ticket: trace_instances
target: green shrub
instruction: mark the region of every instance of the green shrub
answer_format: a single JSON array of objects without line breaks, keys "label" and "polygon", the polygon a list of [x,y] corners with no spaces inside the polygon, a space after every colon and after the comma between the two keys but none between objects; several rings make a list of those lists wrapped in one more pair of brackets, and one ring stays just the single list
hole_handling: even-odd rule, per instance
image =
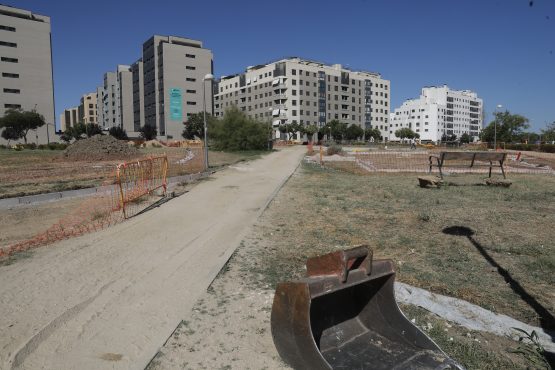
[{"label": "green shrub", "polygon": [[331,155],[329,156],[336,154],[340,154],[342,151],[342,147],[334,144],[334,145],[329,146],[327,149],[327,155]]},{"label": "green shrub", "polygon": [[555,153],[555,145],[553,144],[543,144],[539,145],[535,144],[529,144],[520,143],[516,144],[505,144],[504,148],[508,150],[530,151],[534,151],[551,153]]},{"label": "green shrub", "polygon": [[216,150],[232,151],[251,150],[263,150],[267,148],[269,137],[269,133],[267,125],[254,120],[248,117],[243,113],[234,107],[226,111],[223,119],[209,122],[211,127],[208,128],[208,136],[212,139]]}]

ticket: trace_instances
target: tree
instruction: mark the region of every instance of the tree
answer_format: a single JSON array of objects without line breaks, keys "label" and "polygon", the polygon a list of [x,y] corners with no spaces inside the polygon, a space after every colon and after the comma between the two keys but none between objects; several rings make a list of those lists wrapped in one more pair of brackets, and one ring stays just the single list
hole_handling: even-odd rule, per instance
[{"label": "tree", "polygon": [[24,111],[20,109],[9,109],[1,119],[0,117],[0,129],[3,128],[9,132],[4,135],[11,137],[11,140],[17,140],[23,138],[26,145],[27,142],[27,135],[30,130],[35,130],[46,124],[44,117],[35,111]]},{"label": "tree", "polygon": [[119,126],[114,126],[109,129],[109,134],[119,140],[127,140],[129,139],[125,129]]},{"label": "tree", "polygon": [[312,142],[313,138],[313,135],[318,132],[318,127],[315,125],[309,125],[304,127],[304,132],[307,136],[309,142]]},{"label": "tree", "polygon": [[365,136],[366,140],[370,140],[370,138],[374,138],[375,141],[383,140],[382,139],[381,131],[379,129],[375,128],[369,128],[365,130]]},{"label": "tree", "polygon": [[329,122],[324,126],[319,129],[319,134],[324,135],[331,135],[334,141],[341,141],[345,136],[347,128],[347,124],[334,119]]},{"label": "tree", "polygon": [[405,127],[406,128],[402,128],[395,131],[395,136],[400,138],[402,140],[406,138],[409,139],[415,138],[420,136],[416,136],[417,134],[410,129]]},{"label": "tree", "polygon": [[[204,139],[204,116],[202,112],[200,113],[194,113],[190,115],[188,121],[184,122],[184,129],[182,133],[182,137],[186,139],[192,140],[196,138]],[[207,124],[210,127],[212,123],[216,118],[208,113],[206,114]]]},{"label": "tree", "polygon": [[209,137],[213,140],[215,148],[219,150],[237,151],[242,150],[262,150],[267,149],[268,133],[266,124],[256,121],[246,116],[245,112],[239,111],[235,106],[225,112],[224,117],[220,120],[216,120],[212,123],[212,127],[209,127],[208,132]]},{"label": "tree", "polygon": [[497,142],[512,142],[522,136],[525,129],[529,128],[529,121],[526,117],[516,114],[511,114],[508,110],[503,112],[496,112],[494,119],[488,126],[483,129],[482,134],[482,141],[493,142],[495,138],[495,132],[497,132]]},{"label": "tree", "polygon": [[291,140],[293,136],[293,134],[297,132],[304,133],[304,127],[295,122],[279,126],[279,128],[280,132],[286,134],[286,140]]},{"label": "tree", "polygon": [[140,128],[139,132],[140,132],[141,139],[142,138],[148,141],[156,139],[158,133],[156,127],[149,124],[145,124],[144,126]]},{"label": "tree", "polygon": [[98,124],[92,123],[88,123],[84,125],[85,127],[85,135],[86,133],[87,137],[91,137],[97,135],[102,135],[103,133],[101,128]]},{"label": "tree", "polygon": [[471,138],[469,134],[465,132],[465,133],[462,134],[460,138],[460,143],[465,143],[467,144],[471,142]]},{"label": "tree", "polygon": [[19,132],[18,132],[11,127],[7,127],[2,131],[1,136],[1,137],[8,141],[8,145],[11,140],[17,140],[21,137]]},{"label": "tree", "polygon": [[551,123],[546,125],[546,128],[541,130],[542,135],[542,139],[547,142],[550,142],[555,141],[555,121]]},{"label": "tree", "polygon": [[359,125],[355,124],[350,124],[347,128],[345,132],[345,136],[347,140],[356,140],[360,138],[364,135],[364,131]]}]

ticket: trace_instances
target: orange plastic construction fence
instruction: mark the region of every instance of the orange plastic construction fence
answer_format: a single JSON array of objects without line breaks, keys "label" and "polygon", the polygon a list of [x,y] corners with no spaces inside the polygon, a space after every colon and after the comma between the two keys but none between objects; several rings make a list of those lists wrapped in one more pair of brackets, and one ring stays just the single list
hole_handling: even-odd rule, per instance
[{"label": "orange plastic construction fence", "polygon": [[164,195],[167,189],[167,181],[168,161],[167,154],[162,156],[152,157],[131,162],[125,162],[118,165],[116,172],[116,182],[119,188],[119,205],[123,212],[125,219],[128,216],[126,210],[129,203],[135,202],[146,195],[151,195],[155,190],[162,189]]}]

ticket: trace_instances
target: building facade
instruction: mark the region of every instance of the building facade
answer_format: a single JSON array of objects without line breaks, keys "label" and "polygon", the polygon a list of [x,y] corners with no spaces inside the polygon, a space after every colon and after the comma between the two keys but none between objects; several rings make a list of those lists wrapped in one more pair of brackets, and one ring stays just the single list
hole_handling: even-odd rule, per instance
[{"label": "building facade", "polygon": [[452,90],[447,86],[423,88],[419,98],[407,100],[390,115],[390,120],[388,136],[392,142],[401,140],[394,133],[401,128],[409,128],[420,135],[420,140],[426,142],[436,142],[441,141],[443,137],[451,137],[455,134],[458,139],[465,133],[471,137],[471,141],[477,141],[483,126],[483,101],[476,93],[468,90]]},{"label": "building facade", "polygon": [[82,122],[79,117],[80,117],[80,105],[79,107],[75,107],[69,108],[64,110],[62,114],[60,114],[60,130],[63,132],[67,129],[76,125],[77,123]]},{"label": "building facade", "polygon": [[39,143],[46,143],[55,139],[55,121],[53,75],[51,47],[51,26],[49,17],[32,13],[28,11],[7,6],[0,5],[0,117],[4,116],[6,110],[11,109],[34,110],[43,115],[47,124],[37,130],[35,135],[30,134],[28,140],[34,143],[33,135]]},{"label": "building facade", "polygon": [[[167,140],[179,140],[184,128],[183,124],[191,114],[203,111],[203,93],[206,89],[207,112],[212,113],[212,87],[209,82],[203,81],[206,74],[213,73],[213,56],[211,51],[204,48],[201,41],[179,37],[154,35],[143,44],[142,69],[143,98],[144,124],[157,127],[158,136]],[[140,85],[140,79],[136,76],[133,81]],[[142,65],[136,65],[134,69],[138,71]],[[139,112],[140,108],[135,106],[134,113]],[[134,98],[134,102],[140,104],[140,99]],[[140,87],[135,86],[134,91],[139,91]],[[134,125],[141,121],[135,118]]]},{"label": "building facade", "polygon": [[352,71],[338,64],[330,65],[298,58],[288,58],[274,62],[247,68],[244,73],[232,76],[224,76],[219,80],[215,89],[214,106],[215,115],[220,118],[230,106],[235,106],[249,116],[255,119],[272,123],[277,137],[279,124],[298,123],[302,125],[315,125],[320,128],[333,119],[350,124],[356,124],[363,128],[378,128],[385,136],[388,130],[390,99],[390,81],[383,79],[380,74],[372,72]]},{"label": "building facade", "polygon": [[96,92],[92,92],[94,93],[89,93],[82,96],[80,101],[79,110],[79,114],[80,122],[85,123],[98,124],[97,109],[97,96]]}]

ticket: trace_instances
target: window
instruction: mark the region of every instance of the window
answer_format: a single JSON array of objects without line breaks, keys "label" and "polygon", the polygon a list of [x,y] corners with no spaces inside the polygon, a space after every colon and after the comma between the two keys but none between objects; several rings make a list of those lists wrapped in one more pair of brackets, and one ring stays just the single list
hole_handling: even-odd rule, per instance
[{"label": "window", "polygon": [[0,46],[14,47],[15,49],[17,46],[17,44],[15,43],[10,42],[0,41]]},{"label": "window", "polygon": [[3,91],[4,93],[8,93],[19,94],[20,92],[20,90],[18,89],[14,89],[4,88]]},{"label": "window", "polygon": [[4,107],[7,109],[16,109],[21,108],[21,105],[17,104],[4,104]]},{"label": "window", "polygon": [[89,108],[93,108],[94,107],[93,104],[89,104]]},{"label": "window", "polygon": [[18,63],[18,59],[17,58],[1,57],[1,61],[3,62]]},{"label": "window", "polygon": [[89,115],[92,116],[94,115],[94,111],[90,110],[89,111]]},{"label": "window", "polygon": [[14,32],[16,31],[16,28],[9,26],[0,25],[0,30],[4,30]]},{"label": "window", "polygon": [[[196,79],[194,78],[186,78],[186,81],[192,82],[196,82]],[[221,92],[223,92],[223,88],[222,87]]]},{"label": "window", "polygon": [[187,93],[195,94],[196,92],[196,90],[186,90]]},{"label": "window", "polygon": [[9,73],[2,73],[2,77],[11,78],[19,78],[19,74]]},{"label": "window", "polygon": [[196,105],[196,102],[187,101],[187,105]]},{"label": "window", "polygon": [[194,58],[192,59],[196,58],[196,56],[192,54],[186,54],[184,55],[188,58]]},{"label": "window", "polygon": [[189,70],[196,70],[196,67],[192,66],[186,66],[186,69]]}]

